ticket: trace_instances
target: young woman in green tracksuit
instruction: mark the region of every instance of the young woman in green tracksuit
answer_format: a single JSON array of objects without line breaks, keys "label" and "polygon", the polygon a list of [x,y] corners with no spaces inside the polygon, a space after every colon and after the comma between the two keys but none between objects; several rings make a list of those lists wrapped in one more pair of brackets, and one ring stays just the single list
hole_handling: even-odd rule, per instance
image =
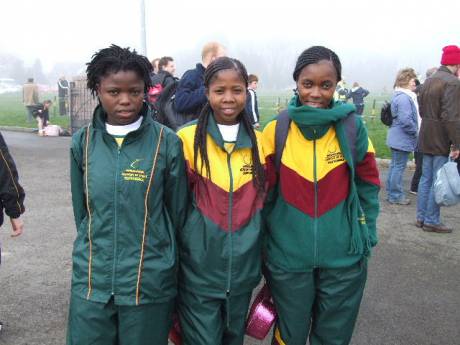
[{"label": "young woman in green tracksuit", "polygon": [[245,320],[253,288],[259,283],[261,275],[261,212],[265,191],[264,158],[262,152],[261,133],[255,132],[245,111],[248,76],[244,66],[237,60],[222,56],[208,66],[204,75],[204,82],[208,101],[197,120],[184,126],[178,133],[182,141],[187,167],[191,204],[184,229],[178,234],[180,260],[178,308],[183,337],[183,345],[242,345],[244,340]]},{"label": "young woman in green tracksuit", "polygon": [[378,209],[379,176],[374,156],[374,151],[360,116],[355,116],[354,105],[334,102],[333,95],[337,84],[341,79],[341,65],[336,53],[324,47],[316,46],[306,50],[299,56],[293,75],[298,90],[288,106],[288,123],[284,146],[280,148],[281,136],[277,134],[277,122],[282,121],[280,117],[267,124],[264,130],[264,147],[270,171],[277,171],[277,176],[270,179],[269,201],[265,210],[267,229],[265,245],[266,275],[278,314],[278,319],[274,334],[273,345],[305,345],[309,336],[311,345],[349,345],[362,297],[367,275],[367,261],[371,248],[377,244],[376,223]]},{"label": "young woman in green tracksuit", "polygon": [[123,344],[136,345],[167,344],[168,331],[172,323],[172,313],[176,291],[177,254],[175,238],[185,219],[187,198],[187,186],[181,141],[172,131],[153,121],[149,110],[143,100],[150,83],[151,66],[148,60],[135,52],[113,45],[96,53],[87,67],[88,88],[98,97],[99,103],[95,110],[91,123],[80,130],[73,136],[71,150],[71,190],[77,234],[73,251],[73,270],[67,341],[67,345],[108,345]]}]

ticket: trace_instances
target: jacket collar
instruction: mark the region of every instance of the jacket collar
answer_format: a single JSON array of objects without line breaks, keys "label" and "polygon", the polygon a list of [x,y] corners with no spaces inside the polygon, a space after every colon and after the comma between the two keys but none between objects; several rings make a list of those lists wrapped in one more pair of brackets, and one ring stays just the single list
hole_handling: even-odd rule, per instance
[{"label": "jacket collar", "polygon": [[443,65],[441,65],[438,70],[439,71],[441,71],[454,75],[454,74],[450,69]]},{"label": "jacket collar", "polygon": [[[129,136],[133,136],[135,138],[144,132],[153,122],[151,111],[148,105],[144,103],[139,115],[143,116],[142,122],[139,128],[134,131],[129,133]],[[105,125],[107,117],[107,114],[101,105],[102,104],[98,104],[94,111],[93,116],[92,124],[94,129],[102,131],[103,133],[107,133]]]},{"label": "jacket collar", "polygon": [[203,74],[204,74],[206,68],[204,67],[202,63],[197,63],[196,66],[196,70]]},{"label": "jacket collar", "polygon": [[[221,134],[214,117],[213,113],[211,112],[208,119],[207,131],[219,147],[224,148],[224,141]],[[250,137],[243,123],[240,122],[240,124],[235,145],[235,149],[244,148],[252,148],[252,143]]]}]

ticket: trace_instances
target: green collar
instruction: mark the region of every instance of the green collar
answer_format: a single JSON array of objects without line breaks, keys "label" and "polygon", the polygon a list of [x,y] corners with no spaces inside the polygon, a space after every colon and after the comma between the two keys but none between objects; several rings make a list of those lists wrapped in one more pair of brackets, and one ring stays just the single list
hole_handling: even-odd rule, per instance
[{"label": "green collar", "polygon": [[[218,146],[225,149],[224,145],[224,141],[221,134],[214,117],[214,114],[211,112],[208,120],[207,131],[211,136]],[[240,124],[234,149],[245,148],[251,148],[252,146],[251,140],[247,131],[242,122],[240,120]]]}]

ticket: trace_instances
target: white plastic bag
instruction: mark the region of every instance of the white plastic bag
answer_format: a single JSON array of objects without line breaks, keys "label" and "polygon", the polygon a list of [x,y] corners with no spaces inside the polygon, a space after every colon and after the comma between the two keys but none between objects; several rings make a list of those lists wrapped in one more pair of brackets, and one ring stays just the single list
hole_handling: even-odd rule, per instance
[{"label": "white plastic bag", "polygon": [[459,173],[457,169],[457,163],[450,161],[445,164],[438,170],[436,178],[434,184],[434,188],[435,200],[438,205],[443,206],[451,206],[455,205],[460,202],[460,177]]},{"label": "white plastic bag", "polygon": [[61,131],[62,131],[61,127],[57,125],[49,125],[44,128],[44,132],[45,136],[59,136]]}]

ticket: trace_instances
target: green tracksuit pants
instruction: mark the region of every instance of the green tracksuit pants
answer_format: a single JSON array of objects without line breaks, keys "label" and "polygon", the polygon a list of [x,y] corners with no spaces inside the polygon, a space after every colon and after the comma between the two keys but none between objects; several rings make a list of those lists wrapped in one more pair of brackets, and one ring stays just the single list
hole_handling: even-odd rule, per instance
[{"label": "green tracksuit pants", "polygon": [[277,345],[305,345],[309,336],[311,345],[346,345],[350,342],[362,298],[367,276],[367,258],[349,268],[331,269],[313,269],[307,272],[285,272],[274,267],[267,268],[265,273],[275,304],[278,316],[272,344]]},{"label": "green tracksuit pants", "polygon": [[182,345],[243,345],[244,339],[246,317],[251,297],[251,293],[232,296],[228,299],[220,299],[200,296],[187,291],[179,290],[178,310],[182,333]]},{"label": "green tracksuit pants", "polygon": [[67,334],[67,345],[167,345],[169,330],[172,324],[172,313],[174,306],[174,300],[163,303],[153,304],[144,304],[137,306],[123,306],[115,305],[112,298],[107,304],[89,301],[75,296],[71,296]]}]

